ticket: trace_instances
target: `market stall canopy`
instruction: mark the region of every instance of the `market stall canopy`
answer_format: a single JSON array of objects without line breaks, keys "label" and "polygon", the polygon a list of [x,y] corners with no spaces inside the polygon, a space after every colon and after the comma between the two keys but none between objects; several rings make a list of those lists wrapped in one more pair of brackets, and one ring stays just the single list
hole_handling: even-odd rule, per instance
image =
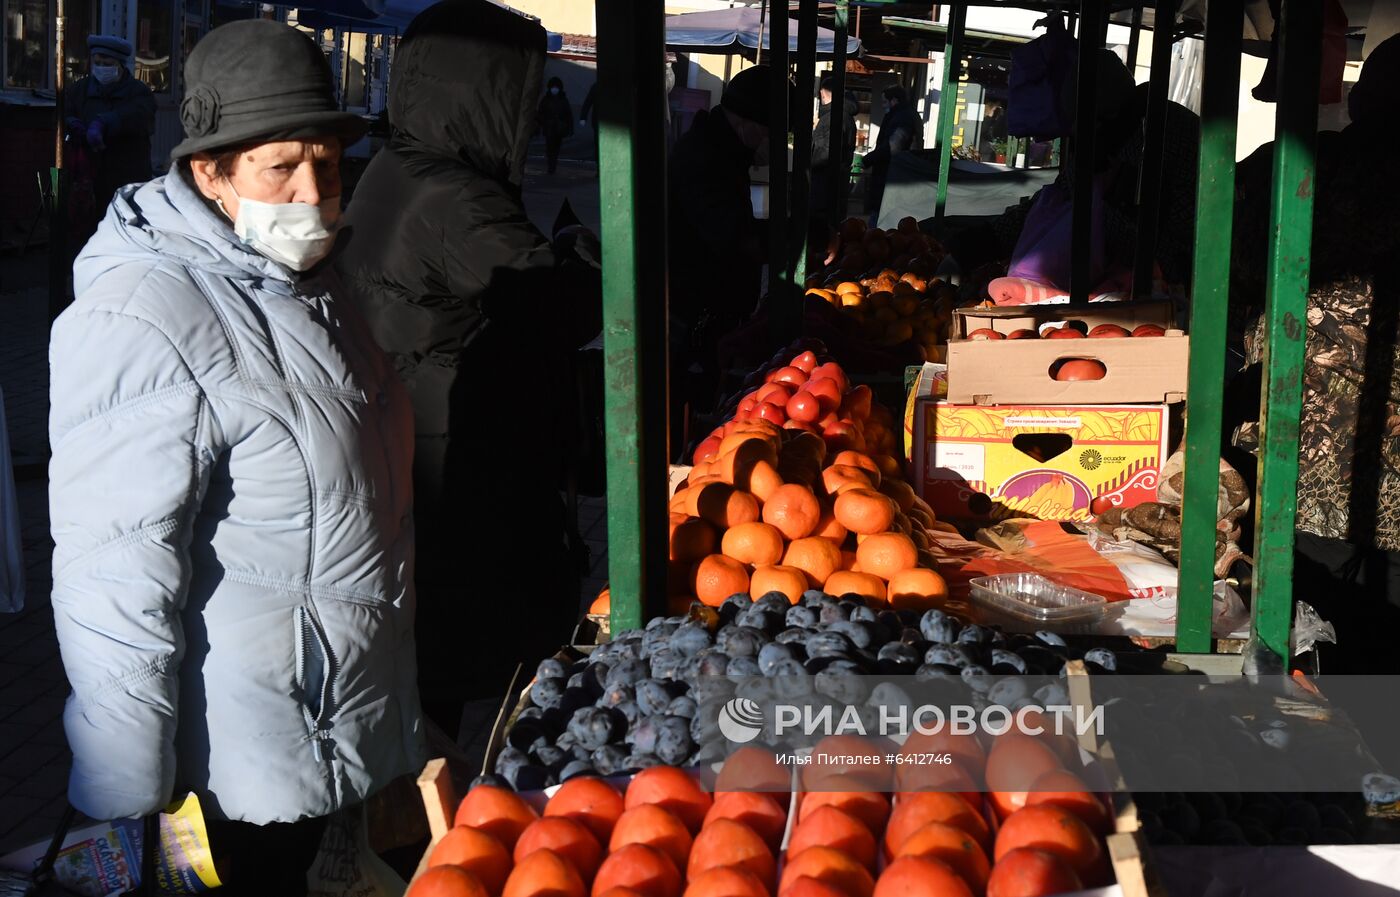
[{"label": "market stall canopy", "polygon": [[[669,50],[692,53],[752,55],[760,46],[760,32],[763,50],[769,49],[769,28],[760,26],[760,10],[756,8],[735,8],[723,10],[672,15],[666,17],[666,45]],[[833,56],[835,48],[835,33],[830,29],[818,28],[817,41],[817,59],[827,59]],[[857,38],[847,38],[847,56],[855,56],[860,52],[861,44]],[[797,29],[795,24],[789,28],[789,50],[796,54],[798,48]]]}]

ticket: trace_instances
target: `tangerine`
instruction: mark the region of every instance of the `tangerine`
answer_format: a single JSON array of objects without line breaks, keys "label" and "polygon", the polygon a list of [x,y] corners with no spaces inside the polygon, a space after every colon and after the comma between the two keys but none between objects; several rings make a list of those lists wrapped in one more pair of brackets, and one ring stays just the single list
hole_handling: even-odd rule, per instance
[{"label": "tangerine", "polygon": [[[888,531],[894,521],[894,504],[889,498],[870,488],[851,488],[838,495],[834,504],[834,513],[837,520],[851,532],[864,535],[872,535]],[[701,488],[706,489],[714,488],[714,483]]]},{"label": "tangerine", "polygon": [[832,805],[824,805],[812,812],[796,826],[791,836],[787,850],[790,854],[795,855],[812,846],[828,846],[845,852],[873,871],[877,857],[877,846],[874,836],[865,824],[848,813]]},{"label": "tangerine", "polygon": [[570,862],[585,882],[591,880],[601,862],[602,848],[597,838],[582,823],[563,816],[547,816],[532,823],[522,833],[514,848],[514,859],[517,865],[532,853],[544,849],[551,850]]},{"label": "tangerine", "polygon": [[777,564],[782,560],[784,549],[784,541],[782,532],[772,525],[760,521],[741,524],[726,531],[721,542],[721,550],[724,555],[746,565],[761,566]]},{"label": "tangerine", "polygon": [[692,845],[692,834],[675,815],[655,804],[644,804],[625,811],[614,829],[608,846],[609,852],[615,852],[627,844],[640,843],[659,849],[671,859],[678,869],[684,868],[688,860]]},{"label": "tangerine", "polygon": [[497,839],[508,850],[512,850],[520,835],[528,825],[538,819],[538,813],[516,793],[508,789],[491,785],[478,785],[470,790],[460,803],[453,823],[458,826],[468,826],[483,831]]},{"label": "tangerine", "polygon": [[610,613],[610,588],[604,587],[590,605],[588,613],[591,615],[605,615]]},{"label": "tangerine", "polygon": [[702,517],[719,528],[726,529],[747,522],[752,522],[760,519],[760,509],[757,500],[748,493],[737,490],[730,484],[714,481],[687,490],[687,512],[692,516]]},{"label": "tangerine", "polygon": [[881,875],[874,892],[874,897],[973,897],[973,891],[965,880],[947,864],[933,858],[906,856],[893,861]]},{"label": "tangerine", "polygon": [[475,876],[465,869],[451,865],[431,867],[418,876],[407,890],[405,897],[491,897],[492,892]]},{"label": "tangerine", "polygon": [[788,897],[789,891],[801,877],[813,878],[837,890],[847,897],[871,897],[876,886],[870,872],[858,860],[835,848],[815,846],[789,857],[780,881],[778,892],[781,897]]},{"label": "tangerine", "polygon": [[704,558],[694,569],[691,583],[692,591],[701,602],[709,606],[717,607],[732,594],[748,592],[750,587],[749,575],[746,566],[731,558],[716,554]]},{"label": "tangerine", "polygon": [[788,547],[781,562],[786,566],[793,567],[801,571],[806,575],[808,588],[819,589],[836,572],[840,570],[842,561],[839,545],[828,539],[815,536],[794,540]]},{"label": "tangerine", "polygon": [[770,889],[776,879],[776,864],[773,852],[762,838],[751,828],[735,820],[722,818],[715,820],[703,828],[694,840],[686,869],[687,878],[693,878],[710,869],[729,866],[739,866],[752,872]]},{"label": "tangerine", "polygon": [[710,523],[698,517],[688,517],[678,523],[673,522],[670,528],[670,548],[669,559],[691,563],[697,562],[715,551],[717,540],[715,531]]},{"label": "tangerine", "polygon": [[747,477],[741,477],[736,480],[736,487],[745,489],[756,497],[760,502],[766,502],[778,488],[785,484],[776,466],[765,460],[759,460],[748,472]]},{"label": "tangerine", "polygon": [[592,893],[596,896],[617,887],[629,888],[647,897],[680,897],[682,886],[681,874],[667,855],[656,848],[633,842],[608,855],[600,867],[594,881]]},{"label": "tangerine", "polygon": [[428,867],[450,865],[460,867],[476,876],[490,894],[499,893],[511,871],[512,863],[511,855],[497,839],[482,831],[464,826],[456,826],[447,832],[429,854]]},{"label": "tangerine", "polygon": [[[912,567],[895,573],[889,578],[888,600],[891,607],[896,611],[903,610],[923,611],[941,606],[948,597],[948,589],[946,581],[935,571],[922,568]],[[915,544],[915,550],[917,559],[917,546],[911,538],[911,544]]]},{"label": "tangerine", "polygon": [[561,816],[580,822],[590,830],[600,844],[606,844],[617,821],[624,811],[622,795],[610,784],[596,777],[577,777],[563,783],[547,803],[544,812],[544,817]]},{"label": "tangerine", "polygon": [[828,539],[839,546],[847,540],[848,530],[836,520],[832,509],[823,507],[823,512],[813,536]]},{"label": "tangerine", "polygon": [[869,536],[857,546],[857,560],[862,572],[871,573],[889,582],[896,574],[916,566],[918,559],[918,550],[911,538],[901,533],[880,532]]},{"label": "tangerine", "polygon": [[810,488],[799,484],[786,484],[775,490],[763,506],[762,513],[763,521],[778,528],[789,541],[807,537],[815,530],[821,518],[821,509],[816,497]]},{"label": "tangerine", "polygon": [[625,796],[625,805],[627,809],[646,804],[657,804],[679,818],[692,833],[698,831],[713,802],[710,794],[702,788],[697,781],[676,767],[658,766],[645,769],[636,775],[628,786]]},{"label": "tangerine", "polygon": [[568,860],[548,848],[532,852],[516,864],[504,886],[501,897],[583,897],[587,892],[580,874]]},{"label": "tangerine", "polygon": [[855,594],[869,601],[883,604],[887,590],[884,581],[872,574],[842,570],[832,574],[823,586],[823,590],[828,594],[839,597],[849,594]]},{"label": "tangerine", "polygon": [[808,577],[803,571],[795,567],[779,565],[770,565],[756,568],[751,578],[750,593],[758,598],[775,591],[781,593],[793,604],[797,604],[808,587]]},{"label": "tangerine", "polygon": [[907,514],[915,508],[914,500],[916,496],[912,486],[902,480],[893,478],[886,478],[879,485],[879,491],[894,500],[900,511]]},{"label": "tangerine", "polygon": [[882,479],[882,473],[877,463],[868,454],[851,450],[846,450],[838,453],[832,463],[836,465],[845,465],[865,470],[869,476],[872,486],[878,487]]}]

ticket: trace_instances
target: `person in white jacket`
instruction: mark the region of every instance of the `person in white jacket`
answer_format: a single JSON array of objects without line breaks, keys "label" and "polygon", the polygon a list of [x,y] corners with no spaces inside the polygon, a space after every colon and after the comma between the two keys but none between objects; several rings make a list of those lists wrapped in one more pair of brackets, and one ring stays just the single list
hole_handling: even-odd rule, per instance
[{"label": "person in white jacket", "polygon": [[56,321],[51,340],[51,519],[55,544],[53,609],[71,691],[64,722],[74,757],[68,796],[79,811],[98,819],[147,816],[188,791],[198,795],[206,815],[217,868],[234,893],[302,894],[326,817],[420,767],[424,755],[413,641],[412,416],[406,392],[328,266],[339,214],[340,152],[364,133],[364,122],[336,108],[328,66],[318,48],[297,30],[268,20],[247,20],[212,30],[189,56],[181,118],[187,135],[164,178],[123,188],[75,265],[76,302]]}]

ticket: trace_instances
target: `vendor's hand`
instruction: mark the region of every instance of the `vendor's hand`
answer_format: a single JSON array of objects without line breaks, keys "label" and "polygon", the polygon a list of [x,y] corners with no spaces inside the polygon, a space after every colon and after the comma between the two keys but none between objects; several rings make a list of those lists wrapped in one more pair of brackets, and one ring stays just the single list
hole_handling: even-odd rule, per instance
[{"label": "vendor's hand", "polygon": [[830,234],[826,249],[826,254],[823,263],[824,267],[832,265],[836,259],[840,249],[841,238],[840,233],[835,231]]},{"label": "vendor's hand", "polygon": [[86,136],[87,144],[95,151],[101,151],[105,149],[104,130],[101,120],[95,120],[87,125]]}]

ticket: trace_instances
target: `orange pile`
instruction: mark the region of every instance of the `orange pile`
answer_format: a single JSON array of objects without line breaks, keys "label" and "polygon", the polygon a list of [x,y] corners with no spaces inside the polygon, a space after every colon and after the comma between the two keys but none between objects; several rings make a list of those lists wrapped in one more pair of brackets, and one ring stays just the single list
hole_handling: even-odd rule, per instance
[{"label": "orange pile", "polygon": [[692,471],[670,500],[670,555],[673,604],[695,599],[714,607],[738,592],[756,598],[777,591],[796,604],[806,590],[821,590],[839,597],[852,593],[875,605],[919,610],[940,606],[947,597],[947,585],[934,569],[929,530],[945,527],[903,478],[896,421],[889,410],[875,404],[868,386],[850,386],[842,368],[807,351],[767,373],[765,383],[740,399],[734,418],[718,428],[696,447]]}]

